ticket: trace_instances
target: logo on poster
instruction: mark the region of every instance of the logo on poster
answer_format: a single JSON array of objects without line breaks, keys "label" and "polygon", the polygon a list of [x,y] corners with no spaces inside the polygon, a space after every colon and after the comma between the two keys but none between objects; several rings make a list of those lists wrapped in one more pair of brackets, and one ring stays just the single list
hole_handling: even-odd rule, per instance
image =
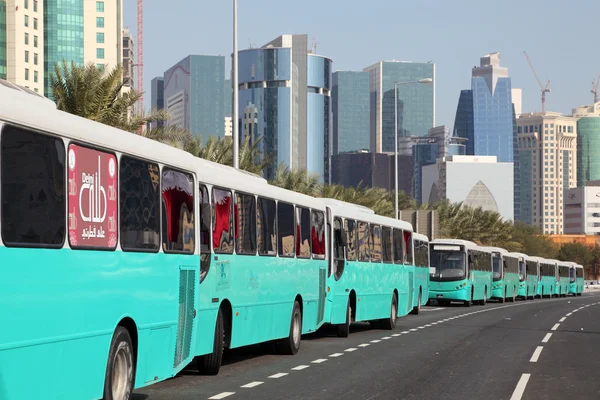
[{"label": "logo on poster", "polygon": [[[82,221],[87,222],[93,222],[102,223],[105,221],[107,210],[107,200],[106,191],[101,184],[101,167],[100,169],[101,159],[98,155],[98,168],[96,172],[88,173],[82,171],[82,184],[79,191],[79,208]],[[84,211],[83,197],[86,191],[89,199],[87,206],[87,211]]]}]

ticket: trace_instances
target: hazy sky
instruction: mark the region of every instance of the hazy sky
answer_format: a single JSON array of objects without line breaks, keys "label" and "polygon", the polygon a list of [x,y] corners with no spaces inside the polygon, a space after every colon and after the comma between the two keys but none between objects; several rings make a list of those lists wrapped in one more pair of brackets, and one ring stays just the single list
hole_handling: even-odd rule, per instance
[{"label": "hazy sky", "polygon": [[[248,48],[250,42],[260,46],[282,34],[307,34],[318,43],[317,53],[333,58],[334,70],[359,70],[380,60],[434,61],[436,65],[436,125],[446,124],[452,128],[460,90],[470,88],[471,68],[479,63],[479,57],[490,52],[500,52],[502,65],[508,67],[513,87],[523,87],[523,111],[540,111],[541,104],[539,88],[523,54],[523,50],[527,51],[542,81],[551,80],[552,92],[547,95],[547,110],[569,113],[575,106],[592,103],[591,83],[600,71],[600,42],[597,35],[600,18],[600,0],[583,0],[572,2],[553,0],[504,0],[500,1],[444,0],[415,1],[391,0],[238,0],[239,18],[238,40],[240,50]],[[145,2],[144,73],[147,105],[150,97],[150,82],[153,77],[162,76],[165,70],[189,54],[229,55],[232,51],[232,0],[154,0]],[[136,33],[136,1],[126,0],[124,4],[124,25]]]}]

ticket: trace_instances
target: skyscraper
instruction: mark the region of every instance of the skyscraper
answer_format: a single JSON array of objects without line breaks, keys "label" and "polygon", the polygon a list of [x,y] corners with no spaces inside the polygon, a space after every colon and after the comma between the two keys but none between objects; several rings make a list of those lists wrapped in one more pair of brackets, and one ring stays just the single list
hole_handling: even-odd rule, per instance
[{"label": "skyscraper", "polygon": [[333,133],[332,154],[335,155],[339,153],[363,150],[368,150],[370,141],[369,136],[369,120],[370,116],[369,111],[370,106],[369,89],[369,73],[361,71],[338,71],[333,74],[333,89],[332,93],[333,111]]},{"label": "skyscraper", "polygon": [[[151,104],[150,106],[152,110],[164,110],[164,77],[156,77],[151,80]],[[155,128],[164,126],[164,121],[155,121],[150,124],[150,126]]]},{"label": "skyscraper", "polygon": [[543,234],[563,234],[563,205],[564,195],[567,190],[576,186],[577,170],[576,150],[577,138],[577,118],[562,115],[558,113],[547,112],[539,113],[522,114],[517,120],[519,139],[521,209],[520,216],[521,220],[531,225],[538,226]]},{"label": "skyscraper", "polygon": [[[134,67],[135,63],[134,58],[134,41],[129,29],[123,29],[123,53],[122,57],[123,67],[123,80],[126,87],[130,87],[134,86]],[[142,88],[135,88],[138,90],[142,90]]]},{"label": "skyscraper", "polygon": [[587,182],[600,180],[600,103],[596,103],[590,106],[583,106],[573,110],[573,117],[580,118],[577,123],[577,187],[585,186]]},{"label": "skyscraper", "polygon": [[306,35],[282,35],[262,47],[245,50],[239,53],[239,111],[240,141],[247,137],[254,141],[262,138],[262,153],[273,157],[274,162],[265,172],[266,178],[273,178],[278,163],[283,163],[294,169],[305,169],[320,176],[322,180],[328,180],[329,170],[331,109],[331,59],[307,52],[308,39]]},{"label": "skyscraper", "polygon": [[6,79],[7,67],[7,27],[6,25],[7,9],[5,0],[0,0],[0,79]]},{"label": "skyscraper", "polygon": [[204,142],[210,136],[224,137],[224,92],[225,58],[222,56],[190,55],[173,66],[164,73],[164,107],[169,113],[167,124],[181,127],[190,131],[193,135],[202,137]]},{"label": "skyscraper", "polygon": [[411,82],[422,79],[431,78],[434,84],[403,84],[398,86],[398,106],[397,110],[398,120],[398,137],[423,136],[427,135],[428,130],[435,125],[435,63],[425,63],[389,61],[381,61],[363,70],[369,73],[370,107],[370,151],[375,152],[394,152],[395,103],[394,82]]}]

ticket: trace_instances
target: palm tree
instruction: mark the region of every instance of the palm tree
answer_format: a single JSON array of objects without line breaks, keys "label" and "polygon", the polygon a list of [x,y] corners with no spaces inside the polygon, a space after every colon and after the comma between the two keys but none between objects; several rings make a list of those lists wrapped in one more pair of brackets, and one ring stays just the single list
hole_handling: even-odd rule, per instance
[{"label": "palm tree", "polygon": [[163,121],[167,119],[167,114],[163,111],[154,111],[148,114],[132,115],[132,109],[142,95],[134,90],[123,91],[123,69],[120,64],[110,71],[99,70],[92,62],[82,67],[74,62],[68,63],[64,60],[61,64],[55,64],[54,74],[50,76],[51,92],[58,109],[130,132],[135,132],[145,126],[148,122]]},{"label": "palm tree", "polygon": [[290,190],[300,193],[315,197],[320,197],[322,190],[322,186],[318,175],[309,173],[305,170],[292,170],[287,166],[281,163],[276,170],[275,178],[270,183],[270,184]]},{"label": "palm tree", "polygon": [[393,217],[394,211],[394,205],[392,201],[392,197],[384,188],[368,188],[361,185],[357,187],[345,187],[341,185],[324,185],[321,196],[327,198],[331,198],[367,207],[371,209],[377,214],[390,217]]}]

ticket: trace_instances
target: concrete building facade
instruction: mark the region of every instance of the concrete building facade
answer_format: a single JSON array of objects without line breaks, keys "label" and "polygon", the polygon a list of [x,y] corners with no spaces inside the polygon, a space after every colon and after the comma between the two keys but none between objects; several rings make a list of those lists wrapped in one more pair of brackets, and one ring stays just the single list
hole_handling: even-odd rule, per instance
[{"label": "concrete building facade", "polygon": [[572,188],[566,191],[564,202],[564,234],[575,234],[600,235],[600,181],[589,181],[585,187]]},{"label": "concrete building facade", "polygon": [[587,182],[600,180],[600,102],[589,106],[582,106],[573,110],[573,117],[578,118],[577,125],[577,187],[585,186]]}]

